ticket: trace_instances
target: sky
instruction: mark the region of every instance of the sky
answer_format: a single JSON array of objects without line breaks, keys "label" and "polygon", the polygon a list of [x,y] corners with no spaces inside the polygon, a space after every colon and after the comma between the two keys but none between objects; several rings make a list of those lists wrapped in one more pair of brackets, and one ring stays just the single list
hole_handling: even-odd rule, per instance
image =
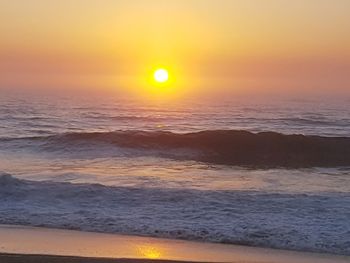
[{"label": "sky", "polygon": [[[238,94],[273,94],[318,96],[341,95],[350,96],[350,1],[345,0],[187,0],[41,0],[0,0],[0,90],[10,89],[19,91],[28,89],[57,90],[109,91],[131,96],[141,96],[158,93],[187,96],[193,95],[216,96],[234,96]],[[149,77],[156,68],[166,68],[174,80],[166,87],[153,87]]]}]

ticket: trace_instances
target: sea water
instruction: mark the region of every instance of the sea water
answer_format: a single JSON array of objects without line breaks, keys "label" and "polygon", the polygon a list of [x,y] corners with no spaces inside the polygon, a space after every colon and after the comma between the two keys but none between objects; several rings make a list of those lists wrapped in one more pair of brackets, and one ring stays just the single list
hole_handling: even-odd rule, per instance
[{"label": "sea water", "polygon": [[[289,100],[251,100],[247,98],[238,98],[217,102],[183,100],[174,102],[125,100],[117,97],[102,98],[51,96],[2,96],[0,103],[0,224],[16,224],[113,233],[119,233],[223,243],[240,244],[307,251],[315,251],[350,255],[350,168],[345,166],[339,167],[270,167],[236,166],[212,162],[201,161],[194,157],[202,154],[197,150],[184,147],[171,147],[171,140],[162,146],[164,133],[179,135],[217,130],[242,130],[256,133],[270,131],[286,134],[316,135],[324,137],[350,137],[350,114],[349,101]],[[159,142],[155,148],[143,142],[142,138],[134,145],[135,134],[150,137]],[[134,136],[126,145],[120,138],[120,134]]]}]

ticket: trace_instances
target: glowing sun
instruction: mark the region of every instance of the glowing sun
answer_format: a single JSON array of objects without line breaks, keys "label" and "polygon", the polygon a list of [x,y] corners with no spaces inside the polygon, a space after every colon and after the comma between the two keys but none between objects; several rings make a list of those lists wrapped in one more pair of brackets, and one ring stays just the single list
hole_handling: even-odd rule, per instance
[{"label": "glowing sun", "polygon": [[159,83],[164,83],[168,81],[169,79],[169,74],[167,70],[165,69],[157,69],[154,73],[154,80]]}]

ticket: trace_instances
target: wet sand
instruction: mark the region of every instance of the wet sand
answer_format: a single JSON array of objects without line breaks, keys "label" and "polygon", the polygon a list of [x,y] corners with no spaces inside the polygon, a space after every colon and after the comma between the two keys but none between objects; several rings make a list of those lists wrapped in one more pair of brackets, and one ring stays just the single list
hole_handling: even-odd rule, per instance
[{"label": "wet sand", "polygon": [[[73,257],[55,256],[33,255],[27,255],[5,254],[0,254],[0,262],[3,263],[180,263],[180,261],[153,260],[133,259],[113,259],[95,258]],[[191,262],[186,262],[189,263]]]},{"label": "wet sand", "polygon": [[[96,233],[53,229],[2,225],[0,229],[0,254],[0,263],[7,263],[62,263],[91,263],[127,262],[125,263],[144,262],[226,262],[249,263],[315,263],[345,263],[350,262],[350,257],[337,256],[324,254],[296,252],[290,251],[221,244],[206,243],[154,238]],[[57,255],[65,257],[49,256],[44,255]]]}]

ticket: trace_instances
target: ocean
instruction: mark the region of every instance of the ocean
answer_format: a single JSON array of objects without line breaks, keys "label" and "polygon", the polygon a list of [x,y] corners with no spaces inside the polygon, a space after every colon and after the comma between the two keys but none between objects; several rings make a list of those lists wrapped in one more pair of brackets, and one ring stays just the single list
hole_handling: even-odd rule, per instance
[{"label": "ocean", "polygon": [[40,96],[8,96],[2,93],[0,103],[0,223],[138,235],[298,250],[350,255],[350,114],[349,101],[291,100],[255,100],[248,98],[234,98],[218,102],[191,100],[172,102],[127,100],[116,97]]}]

